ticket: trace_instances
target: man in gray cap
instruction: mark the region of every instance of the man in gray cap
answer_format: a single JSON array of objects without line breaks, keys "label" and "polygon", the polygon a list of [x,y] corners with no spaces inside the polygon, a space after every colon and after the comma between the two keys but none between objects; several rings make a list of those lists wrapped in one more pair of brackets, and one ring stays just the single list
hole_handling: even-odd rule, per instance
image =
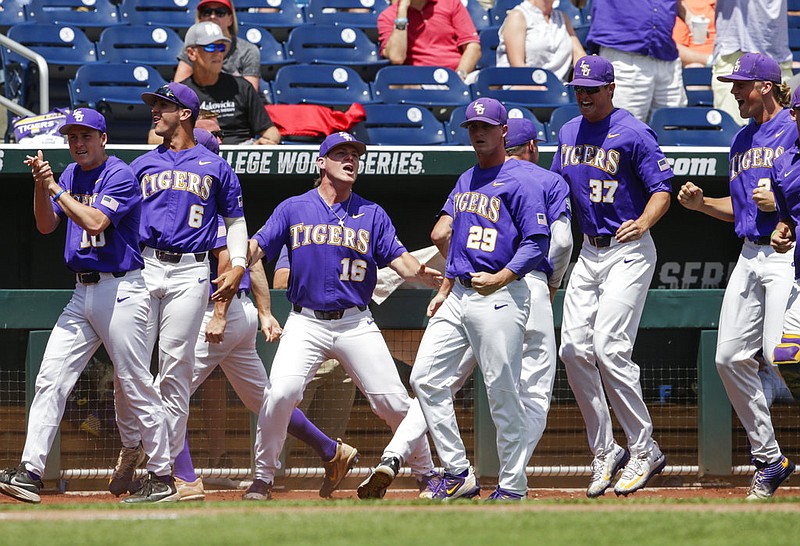
[{"label": "man in gray cap", "polygon": [[223,144],[247,144],[270,145],[278,144],[281,139],[280,133],[267,114],[262,98],[249,82],[243,78],[222,72],[224,58],[231,42],[216,23],[209,21],[197,23],[188,29],[185,40],[187,55],[192,64],[193,70],[191,77],[181,82],[197,93],[201,108],[214,112],[218,115],[217,119],[223,133]]}]

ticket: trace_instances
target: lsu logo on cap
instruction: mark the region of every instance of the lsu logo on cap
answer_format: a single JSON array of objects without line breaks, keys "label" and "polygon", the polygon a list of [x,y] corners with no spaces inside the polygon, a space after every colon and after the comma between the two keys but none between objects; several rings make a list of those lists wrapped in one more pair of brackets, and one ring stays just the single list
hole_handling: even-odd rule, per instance
[{"label": "lsu logo on cap", "polygon": [[354,139],[349,133],[345,132],[339,132],[338,135],[342,138],[347,141],[353,141]]},{"label": "lsu logo on cap", "polygon": [[589,76],[591,72],[591,67],[586,61],[582,61],[580,66],[581,72],[583,76]]},{"label": "lsu logo on cap", "polygon": [[480,103],[476,103],[474,106],[475,112],[479,115],[483,115],[485,111],[485,109],[484,105]]},{"label": "lsu logo on cap", "polygon": [[733,71],[734,72],[739,72],[740,68],[740,59],[737,59],[734,66]]},{"label": "lsu logo on cap", "polygon": [[73,113],[73,115],[74,119],[78,122],[82,122],[84,118],[84,114],[83,113],[80,109],[76,109]]}]

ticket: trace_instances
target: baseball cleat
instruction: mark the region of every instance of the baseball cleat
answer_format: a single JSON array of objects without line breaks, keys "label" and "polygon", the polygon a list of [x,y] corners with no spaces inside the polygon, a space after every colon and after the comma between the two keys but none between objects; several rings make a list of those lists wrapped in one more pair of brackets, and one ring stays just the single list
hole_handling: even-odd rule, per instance
[{"label": "baseball cleat", "polygon": [[180,496],[179,501],[201,501],[205,499],[204,490],[204,486],[202,478],[198,477],[193,482],[188,482],[182,479],[175,477],[175,486]]},{"label": "baseball cleat", "polygon": [[790,461],[783,455],[781,459],[771,464],[754,461],[756,468],[746,500],[756,500],[767,499],[773,496],[780,485],[792,474],[795,469],[795,464]]},{"label": "baseball cleat", "polygon": [[243,500],[263,501],[272,499],[272,490],[273,484],[260,479],[255,479],[248,489],[242,496]]},{"label": "baseball cleat", "polygon": [[169,476],[162,478],[150,471],[143,481],[141,487],[136,493],[120,502],[126,504],[149,503],[176,502],[180,500],[180,494],[177,489],[173,478]]},{"label": "baseball cleat", "polygon": [[472,467],[471,467],[457,475],[450,473],[446,471],[437,489],[433,494],[433,499],[438,500],[450,500],[460,498],[472,498],[480,495],[480,487]]},{"label": "baseball cleat", "polygon": [[358,460],[358,451],[350,445],[343,443],[341,439],[337,439],[337,448],[335,456],[330,461],[323,463],[325,475],[322,485],[319,491],[319,496],[323,498],[329,498],[334,490],[338,487],[343,479]]},{"label": "baseball cleat", "polygon": [[642,453],[635,457],[631,457],[628,463],[623,470],[622,474],[615,486],[614,492],[618,495],[627,495],[645,487],[651,478],[661,472],[666,467],[666,457],[661,451],[657,444],[653,441],[653,447],[650,452]]},{"label": "baseball cleat", "polygon": [[42,481],[31,477],[24,463],[20,463],[18,467],[5,470],[0,473],[0,492],[15,499],[29,503],[41,503],[39,492],[43,487]]},{"label": "baseball cleat", "polygon": [[380,499],[384,497],[387,489],[399,472],[400,460],[396,457],[384,457],[378,465],[373,470],[369,477],[360,484],[357,490],[357,494],[360,499]]},{"label": "baseball cleat", "polygon": [[119,453],[118,459],[111,478],[109,482],[109,491],[116,496],[120,496],[124,493],[128,492],[134,479],[135,470],[145,461],[146,456],[141,443],[132,448],[126,447],[122,447]]},{"label": "baseball cleat", "polygon": [[433,495],[443,478],[444,476],[433,470],[424,476],[418,476],[416,479],[419,490],[419,498],[424,499],[432,499]]},{"label": "baseball cleat", "polygon": [[511,501],[511,502],[523,500],[527,495],[527,491],[525,495],[512,492],[501,488],[498,485],[496,488],[488,498],[486,502],[507,501]]},{"label": "baseball cleat", "polygon": [[615,443],[612,451],[608,454],[604,452],[598,452],[591,464],[592,475],[586,493],[587,497],[594,498],[603,495],[616,475],[629,461],[629,452]]}]

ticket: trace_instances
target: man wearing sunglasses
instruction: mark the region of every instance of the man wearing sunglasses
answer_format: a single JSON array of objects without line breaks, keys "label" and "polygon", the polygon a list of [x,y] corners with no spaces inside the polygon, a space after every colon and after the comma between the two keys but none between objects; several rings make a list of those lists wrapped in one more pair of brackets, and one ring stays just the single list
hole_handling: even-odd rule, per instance
[{"label": "man wearing sunglasses", "polygon": [[218,122],[223,132],[223,144],[236,144],[249,143],[261,145],[278,144],[280,140],[280,133],[271,120],[264,107],[263,100],[250,84],[241,77],[233,76],[222,71],[224,58],[231,41],[216,23],[206,21],[195,24],[187,31],[186,40],[188,58],[192,61],[193,69],[191,77],[181,82],[197,92],[201,107],[216,113]]},{"label": "man wearing sunglasses", "polygon": [[[586,425],[590,448],[594,456],[587,496],[596,497],[604,493],[619,470],[625,468],[615,486],[616,495],[627,495],[645,486],[651,477],[663,470],[667,460],[652,437],[653,423],[642,397],[638,367],[631,356],[647,293],[656,265],[656,250],[649,229],[668,211],[673,173],[651,129],[626,110],[614,107],[614,67],[606,58],[586,55],[577,62],[572,82],[581,114],[563,126],[559,134],[559,147],[550,169],[564,176],[570,187],[575,215],[584,234],[584,243],[568,283],[564,302],[560,356]],[[627,450],[614,441],[609,402],[626,436]]]}]

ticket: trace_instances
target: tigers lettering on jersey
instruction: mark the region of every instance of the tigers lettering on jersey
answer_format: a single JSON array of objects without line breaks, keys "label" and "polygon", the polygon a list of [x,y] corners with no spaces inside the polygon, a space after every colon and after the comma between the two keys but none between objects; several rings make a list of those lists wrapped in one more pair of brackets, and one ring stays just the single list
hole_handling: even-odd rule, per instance
[{"label": "tigers lettering on jersey", "polygon": [[314,244],[323,245],[340,246],[354,250],[361,254],[367,254],[370,249],[370,234],[368,230],[362,229],[357,230],[344,226],[324,224],[307,224],[301,223],[290,226],[290,234],[292,249],[296,249],[302,246]]},{"label": "tigers lettering on jersey", "polygon": [[453,198],[454,204],[454,214],[465,212],[476,214],[485,218],[496,224],[500,216],[501,201],[499,197],[495,196],[488,196],[478,192],[471,192],[456,193]]},{"label": "tigers lettering on jersey", "polygon": [[213,182],[213,177],[210,175],[201,176],[197,173],[185,171],[166,170],[153,174],[146,174],[142,175],[141,180],[142,198],[146,199],[160,191],[171,189],[190,192],[201,197],[204,200],[208,200]]},{"label": "tigers lettering on jersey", "polygon": [[773,160],[783,154],[784,150],[784,146],[779,146],[773,149],[769,147],[754,147],[742,152],[731,154],[730,161],[730,180],[733,181],[739,174],[752,168],[772,168],[773,164]]},{"label": "tigers lettering on jersey", "polygon": [[602,170],[613,175],[617,173],[619,166],[620,156],[620,152],[614,148],[606,150],[601,147],[587,144],[573,146],[566,144],[562,144],[561,149],[561,166],[585,164]]}]

